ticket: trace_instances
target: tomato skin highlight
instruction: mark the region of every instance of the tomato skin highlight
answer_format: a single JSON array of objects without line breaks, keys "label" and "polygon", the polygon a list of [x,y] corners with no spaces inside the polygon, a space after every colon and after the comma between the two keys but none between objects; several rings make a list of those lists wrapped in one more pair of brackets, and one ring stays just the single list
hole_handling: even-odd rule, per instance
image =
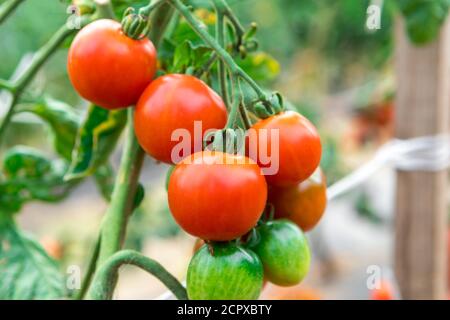
[{"label": "tomato skin highlight", "polygon": [[310,263],[310,252],[307,240],[302,231],[294,224],[287,220],[278,220],[265,223],[256,229],[259,235],[259,239],[256,243],[250,244],[249,248],[256,253],[263,263],[264,270],[264,274],[267,280],[279,286],[292,286],[300,283],[309,271]]},{"label": "tomato skin highlight", "polygon": [[279,187],[273,186],[269,187],[269,202],[273,204],[275,211],[275,219],[286,218],[298,225],[304,232],[309,231],[315,227],[322,217],[325,211],[327,202],[325,177],[319,168],[311,177],[297,185],[285,187]]},{"label": "tomato skin highlight", "polygon": [[[171,141],[173,132],[178,129],[186,129],[191,137],[189,154],[183,154],[181,158],[202,150],[202,137],[208,129],[221,129],[226,125],[227,119],[226,107],[220,96],[201,80],[189,75],[177,74],[170,74],[158,78],[149,85],[142,95],[137,105],[135,115],[135,130],[138,141],[145,151],[154,158],[165,163],[176,163],[172,158],[172,150],[181,141]],[[196,146],[194,142],[194,121],[201,121],[202,131],[201,129],[200,143]]]},{"label": "tomato skin highlight", "polygon": [[267,198],[267,184],[257,164],[250,159],[242,156],[216,152],[205,151],[196,153],[185,159],[177,165],[170,178],[168,192],[169,207],[176,221],[184,230],[192,235],[205,240],[226,241],[235,239],[245,234],[255,226],[265,207]]},{"label": "tomato skin highlight", "polygon": [[[266,175],[267,182],[272,185],[279,186],[288,186],[295,185],[307,179],[316,169],[319,166],[322,152],[321,142],[317,131],[310,121],[298,113],[291,111],[286,111],[255,123],[252,127],[256,136],[257,142],[253,141],[253,143],[257,143],[257,155],[248,154],[263,168],[269,166],[262,162],[259,153],[263,145],[267,146],[267,153],[269,157],[277,157],[276,150],[272,152],[271,144],[273,143],[270,132],[273,130],[279,130],[279,148],[278,161],[279,165],[278,172],[272,175]],[[247,138],[247,152],[249,152],[248,142],[253,140]]]},{"label": "tomato skin highlight", "polygon": [[187,274],[187,290],[189,299],[194,300],[250,300],[257,299],[261,293],[263,281],[263,267],[261,261],[255,253],[231,243],[215,243],[210,245],[214,248],[212,256],[207,245],[203,245],[197,252],[192,259],[189,266]]},{"label": "tomato skin highlight", "polygon": [[121,23],[108,19],[102,19],[93,22],[86,26],[76,36],[69,50],[68,57],[68,73],[73,86],[82,97],[91,102],[106,109],[116,109],[130,106],[136,104],[141,94],[154,77],[156,70],[157,56],[155,47],[149,39],[134,40],[126,36],[121,30]]}]

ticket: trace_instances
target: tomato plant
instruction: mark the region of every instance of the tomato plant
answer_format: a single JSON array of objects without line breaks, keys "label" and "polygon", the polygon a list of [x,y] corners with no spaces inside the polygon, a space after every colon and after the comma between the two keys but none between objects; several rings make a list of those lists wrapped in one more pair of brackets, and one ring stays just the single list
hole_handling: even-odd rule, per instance
[{"label": "tomato plant", "polygon": [[256,254],[251,251],[232,244],[224,244],[216,243],[210,248],[204,244],[194,256],[190,263],[187,275],[187,284],[188,298],[196,300],[246,300],[258,298],[262,288],[263,280],[263,268],[260,260]]},{"label": "tomato plant", "polygon": [[[189,75],[177,74],[171,74],[160,77],[150,84],[142,95],[136,107],[135,116],[135,132],[140,144],[149,155],[158,160],[168,163],[174,163],[173,159],[177,157],[183,158],[202,149],[202,138],[207,130],[223,128],[227,121],[227,114],[225,105],[220,96],[211,89],[201,80]],[[175,131],[186,129],[189,134],[189,153],[183,154],[172,155],[172,151],[179,142],[171,136]],[[194,124],[196,120],[201,127],[200,132],[200,141],[195,145],[195,137]]]},{"label": "tomato plant", "polygon": [[[278,171],[274,174],[266,176],[268,183],[277,186],[286,186],[295,185],[307,179],[316,169],[319,165],[322,151],[320,138],[314,126],[304,117],[299,114],[292,111],[286,111],[262,120],[253,125],[252,128],[255,132],[257,142],[256,149],[256,159],[262,168],[269,166],[261,158],[261,149],[267,150],[267,157],[272,158],[271,162],[278,161]],[[276,145],[271,133],[273,131],[277,131],[279,138]]]},{"label": "tomato plant", "polygon": [[269,202],[273,204],[274,208],[274,214],[275,218],[286,218],[297,224],[303,231],[310,231],[320,220],[325,211],[327,199],[326,196],[326,184],[324,174],[319,168],[311,177],[297,185],[285,187],[279,187],[273,186],[269,188]]},{"label": "tomato plant", "polygon": [[[309,267],[309,250],[303,234],[297,226],[287,221],[267,219],[268,201],[268,182],[272,187],[297,185],[309,177],[317,167],[321,154],[321,145],[316,130],[306,118],[292,111],[287,111],[280,93],[269,93],[249,75],[270,79],[274,74],[267,75],[269,59],[266,53],[258,51],[255,25],[243,26],[225,0],[212,0],[213,8],[205,8],[203,4],[187,5],[180,0],[128,1],[110,0],[71,1],[80,16],[71,17],[34,56],[30,64],[17,79],[0,80],[0,89],[9,91],[8,109],[0,127],[0,139],[13,118],[18,113],[33,113],[51,129],[54,154],[50,155],[31,147],[13,145],[2,157],[0,179],[0,274],[10,280],[7,286],[0,286],[0,298],[25,299],[69,298],[112,299],[121,265],[131,264],[155,276],[179,299],[257,299],[265,279],[284,285],[296,284],[303,279]],[[14,217],[26,203],[33,201],[57,202],[65,198],[88,177],[93,177],[101,194],[108,203],[80,289],[69,289],[58,268],[65,251],[54,242],[44,241],[40,244],[22,232]],[[187,289],[159,263],[135,251],[123,250],[129,218],[140,206],[145,196],[145,187],[138,182],[146,151],[155,160],[173,164],[167,175],[168,206],[177,223],[188,233],[199,238],[200,247],[190,262],[187,275]],[[68,46],[67,75],[77,93],[91,104],[80,114],[66,103],[28,89],[28,85],[42,66],[64,44]],[[254,129],[259,136],[258,147],[265,144],[280,161],[279,172],[272,176],[263,174],[264,163],[245,156],[245,134]],[[0,23],[25,1],[11,0],[0,11]],[[117,172],[110,159],[123,133],[125,137]],[[267,128],[280,130],[280,141],[263,140],[258,134]],[[295,192],[295,204],[300,207],[300,198],[313,196]],[[198,8],[209,15],[208,20],[197,13]],[[279,154],[269,147],[279,143]],[[179,139],[183,133],[188,135],[188,142]],[[120,23],[116,21],[117,14],[124,17]],[[279,211],[280,205],[273,199],[275,209]]]},{"label": "tomato plant", "polygon": [[177,165],[170,178],[168,192],[169,207],[175,219],[185,231],[202,239],[220,241],[233,240],[245,234],[256,225],[264,209],[267,198],[267,185],[259,167],[251,160],[244,157],[218,152],[205,151],[196,153],[187,158]]},{"label": "tomato plant", "polygon": [[282,286],[290,286],[298,284],[305,277],[309,270],[310,262],[310,250],[306,239],[303,233],[296,225],[291,222],[283,220],[278,220],[265,223],[256,228],[257,236],[255,240],[250,242],[249,246],[260,258],[263,264],[265,277],[272,283]]}]

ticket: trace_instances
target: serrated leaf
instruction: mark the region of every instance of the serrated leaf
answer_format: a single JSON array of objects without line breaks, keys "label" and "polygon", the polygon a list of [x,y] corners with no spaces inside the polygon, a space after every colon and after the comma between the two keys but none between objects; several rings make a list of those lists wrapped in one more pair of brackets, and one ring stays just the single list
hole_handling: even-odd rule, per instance
[{"label": "serrated leaf", "polygon": [[3,215],[0,219],[0,273],[1,277],[0,286],[0,299],[10,300],[51,299],[63,298],[65,294],[64,278],[58,269],[57,263],[49,257],[43,248],[35,240],[19,231],[13,221]]},{"label": "serrated leaf", "polygon": [[74,110],[72,107],[62,102],[47,97],[43,97],[34,103],[19,105],[16,112],[29,112],[38,116],[50,126],[52,130],[55,149],[61,156],[70,161],[73,147],[74,147],[78,128],[80,124],[81,118]]},{"label": "serrated leaf", "polygon": [[72,156],[72,161],[69,169],[65,177],[66,180],[70,180],[85,177],[94,173],[96,169],[105,164],[117,143],[119,137],[126,122],[126,110],[111,111],[95,106],[91,106],[82,125],[79,129],[74,150]]},{"label": "serrated leaf", "polygon": [[185,73],[188,68],[193,68],[191,69],[196,70],[204,65],[210,57],[212,51],[209,47],[201,45],[194,45],[191,41],[187,40],[175,48],[173,59],[171,66],[169,70],[170,73]]}]

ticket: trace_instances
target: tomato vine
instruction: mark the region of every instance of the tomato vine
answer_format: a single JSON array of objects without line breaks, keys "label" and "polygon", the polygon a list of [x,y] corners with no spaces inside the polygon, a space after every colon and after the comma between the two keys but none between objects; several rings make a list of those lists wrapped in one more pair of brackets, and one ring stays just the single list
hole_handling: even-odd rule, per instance
[{"label": "tomato vine", "polygon": [[[285,130],[282,143],[286,145],[280,156],[283,173],[281,184],[288,183],[296,185],[307,179],[319,165],[321,150],[320,140],[314,127],[303,116],[284,111],[283,98],[279,93],[270,93],[258,84],[236,60],[237,55],[243,59],[256,50],[256,25],[244,28],[225,0],[211,0],[215,13],[214,34],[187,4],[180,0],[153,0],[139,9],[129,8],[124,11],[121,25],[116,20],[116,11],[111,0],[87,0],[92,5],[81,14],[81,30],[72,42],[69,52],[68,73],[75,90],[91,103],[84,121],[60,105],[56,107],[45,99],[37,99],[26,89],[38,71],[64,42],[78,31],[66,25],[62,26],[45,45],[37,51],[25,72],[15,81],[0,79],[0,88],[10,92],[11,97],[6,114],[0,126],[0,139],[14,115],[20,112],[40,113],[26,103],[40,103],[48,114],[40,116],[56,129],[55,119],[62,118],[64,135],[55,134],[55,143],[62,165],[55,167],[41,155],[28,151],[29,163],[43,166],[42,174],[52,171],[53,183],[67,191],[56,196],[39,193],[29,199],[23,199],[8,210],[8,217],[17,212],[23,202],[30,200],[56,200],[64,197],[72,187],[90,175],[94,175],[103,195],[109,202],[81,289],[73,296],[77,299],[112,299],[119,268],[125,264],[132,264],[149,272],[161,281],[180,299],[188,299],[186,289],[158,263],[134,251],[122,250],[129,219],[144,197],[144,189],[138,182],[146,151],[159,161],[174,162],[167,154],[159,157],[143,142],[142,135],[161,139],[164,124],[167,129],[165,141],[156,141],[157,146],[168,145],[166,154],[173,150],[168,141],[174,123],[183,129],[191,129],[192,123],[201,116],[193,112],[200,109],[213,132],[212,149],[188,155],[176,166],[168,180],[169,205],[175,218],[184,230],[207,241],[208,248],[200,249],[193,258],[188,273],[188,298],[257,298],[262,288],[264,267],[276,282],[291,285],[300,282],[309,268],[309,250],[301,228],[291,223],[272,224],[261,217],[267,202],[269,176],[264,177],[260,159],[238,154],[241,147],[231,144],[246,130],[274,123],[273,129]],[[134,48],[140,46],[141,59],[136,58],[136,52],[119,63],[114,59],[116,70],[108,64],[111,51],[87,57],[75,51],[83,34],[91,35],[100,26],[109,37],[97,51],[118,41],[125,42]],[[227,273],[234,269],[235,280],[247,288],[233,288],[226,277],[220,281],[225,289],[212,293],[201,290],[208,275],[218,280],[222,270]],[[125,140],[119,167],[115,179],[108,159],[125,127]],[[174,45],[171,36],[182,22],[193,30],[202,43],[194,43],[187,38]],[[154,98],[164,85],[168,85],[171,92],[184,89],[192,94],[186,101]],[[138,66],[132,70],[143,73],[134,79],[130,75],[125,83],[114,82],[134,60],[147,61],[146,69]],[[277,256],[270,253],[273,247],[281,252],[280,257],[291,261],[296,270],[291,274],[276,268]],[[39,176],[30,168],[24,168],[33,183],[0,185],[5,188],[28,188],[32,195]],[[89,72],[92,64],[83,65],[82,72],[76,73],[80,65],[94,57],[99,64],[106,65],[102,79],[97,78],[97,73]],[[12,0],[4,3],[0,10],[0,24],[24,1]],[[159,115],[157,125],[150,126],[148,108],[164,115],[169,124],[165,124]],[[288,230],[290,245],[285,241],[276,242],[278,228]],[[173,114],[182,114],[185,121],[174,122],[167,115],[174,106],[179,109]],[[111,99],[119,90],[128,94],[135,89],[136,94],[123,100]],[[95,85],[108,89],[93,97],[85,89]],[[159,79],[153,81],[156,62],[153,45],[159,53]],[[256,229],[264,235],[262,240],[245,242]],[[220,97],[212,88],[211,74],[215,75]],[[82,42],[92,49],[94,40],[87,38]],[[59,288],[49,290],[48,296],[61,294]],[[203,273],[201,269],[206,262],[214,267]],[[23,168],[14,168],[5,174],[13,177],[14,170]],[[232,162],[225,165],[219,162],[224,158]],[[303,251],[303,257],[293,251],[299,248]],[[292,155],[292,147],[303,157]],[[212,164],[203,162],[206,158],[214,160]],[[201,169],[188,162],[193,159]],[[117,85],[111,89],[104,83]],[[211,210],[218,216],[211,218]],[[296,121],[284,121],[291,117]],[[137,107],[121,110],[132,105]],[[215,188],[222,185],[220,192]]]}]

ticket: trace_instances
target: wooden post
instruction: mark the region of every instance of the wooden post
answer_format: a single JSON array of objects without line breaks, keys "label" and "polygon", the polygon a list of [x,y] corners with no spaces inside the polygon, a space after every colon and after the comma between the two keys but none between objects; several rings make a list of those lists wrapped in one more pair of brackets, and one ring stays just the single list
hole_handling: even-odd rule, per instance
[{"label": "wooden post", "polygon": [[[437,172],[397,172],[395,255],[395,272],[403,299],[445,299],[447,294],[446,265],[447,240],[446,242],[448,201],[447,196],[447,170]],[[397,79],[396,114],[396,134],[398,138],[409,138],[426,135],[431,135],[448,132],[450,113],[450,26],[449,21],[443,25],[438,39],[422,47],[415,47],[409,41],[404,29],[404,23],[399,17],[396,28],[396,52],[395,56]]]}]

